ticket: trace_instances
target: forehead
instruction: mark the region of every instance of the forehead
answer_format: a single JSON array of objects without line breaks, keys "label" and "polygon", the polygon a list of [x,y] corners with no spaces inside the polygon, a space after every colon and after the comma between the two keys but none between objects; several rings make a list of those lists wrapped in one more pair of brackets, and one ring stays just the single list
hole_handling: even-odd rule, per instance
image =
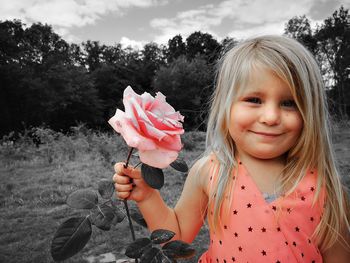
[{"label": "forehead", "polygon": [[253,67],[246,76],[246,80],[242,84],[239,92],[240,94],[253,93],[269,93],[273,92],[273,93],[278,95],[291,97],[292,93],[290,88],[288,84],[277,75],[273,70],[262,67]]}]

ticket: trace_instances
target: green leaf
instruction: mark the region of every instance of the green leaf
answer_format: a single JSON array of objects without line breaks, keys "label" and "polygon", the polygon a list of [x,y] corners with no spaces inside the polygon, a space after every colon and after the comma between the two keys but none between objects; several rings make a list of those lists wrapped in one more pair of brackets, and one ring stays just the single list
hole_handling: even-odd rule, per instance
[{"label": "green leaf", "polygon": [[71,257],[83,249],[86,244],[89,240],[91,236],[92,231],[91,227],[91,223],[88,217],[74,217],[76,218],[71,218],[62,223],[56,232],[52,241],[51,246],[51,253],[52,257],[55,261],[59,261],[67,259]]},{"label": "green leaf", "polygon": [[126,247],[125,255],[129,257],[130,258],[140,258],[142,254],[144,251],[152,246],[152,243],[150,239],[148,238],[138,238],[140,239],[136,239],[133,243],[129,244],[127,248]]},{"label": "green leaf", "polygon": [[76,191],[75,191],[69,195],[66,201],[66,202],[70,207],[80,209],[91,209],[95,207],[97,205],[98,201],[98,197],[96,193],[94,191],[86,189],[81,189]]},{"label": "green leaf", "polygon": [[175,233],[169,230],[161,229],[156,229],[158,230],[154,230],[151,234],[151,239],[154,244],[161,244],[167,242],[172,239],[175,235]]},{"label": "green leaf", "polygon": [[106,205],[101,205],[95,212],[92,217],[92,222],[94,225],[102,230],[106,231],[110,230],[112,224],[115,217],[115,216],[114,212],[112,208]]},{"label": "green leaf", "polygon": [[162,262],[161,254],[162,254],[160,249],[155,247],[151,247],[151,248],[144,251],[140,259],[140,263],[158,263]]},{"label": "green leaf", "polygon": [[188,168],[189,169],[187,164],[183,159],[179,158],[178,159],[171,163],[170,162],[170,166],[174,168],[176,170],[182,172],[188,172]]},{"label": "green leaf", "polygon": [[102,198],[106,199],[110,199],[112,196],[114,192],[114,186],[113,181],[108,180],[104,179],[102,180],[100,180],[98,184],[98,191]]},{"label": "green leaf", "polygon": [[137,223],[142,226],[147,228],[147,224],[140,211],[136,208],[131,208],[130,211],[130,217]]},{"label": "green leaf", "polygon": [[161,189],[164,184],[164,175],[162,170],[158,168],[153,167],[143,163],[141,167],[141,174],[146,183],[151,187],[155,189]]},{"label": "green leaf", "polygon": [[174,259],[181,258],[189,258],[195,255],[195,249],[194,249],[188,244],[180,240],[174,240],[176,241],[171,241],[165,244],[162,249],[165,255],[166,255],[170,258]]}]

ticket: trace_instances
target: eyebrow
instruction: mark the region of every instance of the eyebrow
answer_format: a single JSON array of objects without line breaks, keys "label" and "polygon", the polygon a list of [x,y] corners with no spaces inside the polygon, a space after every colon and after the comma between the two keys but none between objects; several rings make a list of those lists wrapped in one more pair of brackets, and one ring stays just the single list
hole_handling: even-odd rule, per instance
[{"label": "eyebrow", "polygon": [[[240,98],[254,96],[260,97],[264,97],[266,95],[263,92],[259,91],[253,91],[255,90],[249,91],[248,89],[248,91],[241,94]],[[294,100],[294,97],[291,95],[283,96],[285,95],[281,96],[281,99],[284,100]]]}]

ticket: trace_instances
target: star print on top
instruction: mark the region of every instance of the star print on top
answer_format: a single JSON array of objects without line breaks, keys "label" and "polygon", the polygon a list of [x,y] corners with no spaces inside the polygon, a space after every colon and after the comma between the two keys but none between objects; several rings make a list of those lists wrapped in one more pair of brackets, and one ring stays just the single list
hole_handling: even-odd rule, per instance
[{"label": "star print on top", "polygon": [[[307,172],[293,193],[287,196],[280,196],[271,202],[267,202],[241,161],[238,166],[238,172],[232,171],[235,175],[233,187],[233,199],[229,208],[229,203],[226,199],[223,204],[224,209],[229,209],[229,217],[223,215],[227,212],[222,212],[222,228],[215,233],[210,229],[210,242],[209,249],[199,259],[199,263],[212,262],[220,262],[224,263],[235,262],[257,262],[286,263],[307,262],[322,263],[322,257],[316,244],[312,241],[311,237],[321,218],[324,200],[324,194],[320,193],[318,202],[312,205],[316,187],[317,173],[311,170]],[[213,173],[208,186],[210,191],[217,178]],[[212,216],[212,210],[207,216]]]}]

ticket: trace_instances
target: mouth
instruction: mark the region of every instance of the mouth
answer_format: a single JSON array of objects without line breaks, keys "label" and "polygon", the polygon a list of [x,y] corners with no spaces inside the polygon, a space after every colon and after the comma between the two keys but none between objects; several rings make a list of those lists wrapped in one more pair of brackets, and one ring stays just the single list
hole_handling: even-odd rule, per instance
[{"label": "mouth", "polygon": [[251,131],[252,133],[264,136],[271,137],[276,137],[282,135],[279,133],[280,134],[276,133],[271,133],[261,132]]}]

